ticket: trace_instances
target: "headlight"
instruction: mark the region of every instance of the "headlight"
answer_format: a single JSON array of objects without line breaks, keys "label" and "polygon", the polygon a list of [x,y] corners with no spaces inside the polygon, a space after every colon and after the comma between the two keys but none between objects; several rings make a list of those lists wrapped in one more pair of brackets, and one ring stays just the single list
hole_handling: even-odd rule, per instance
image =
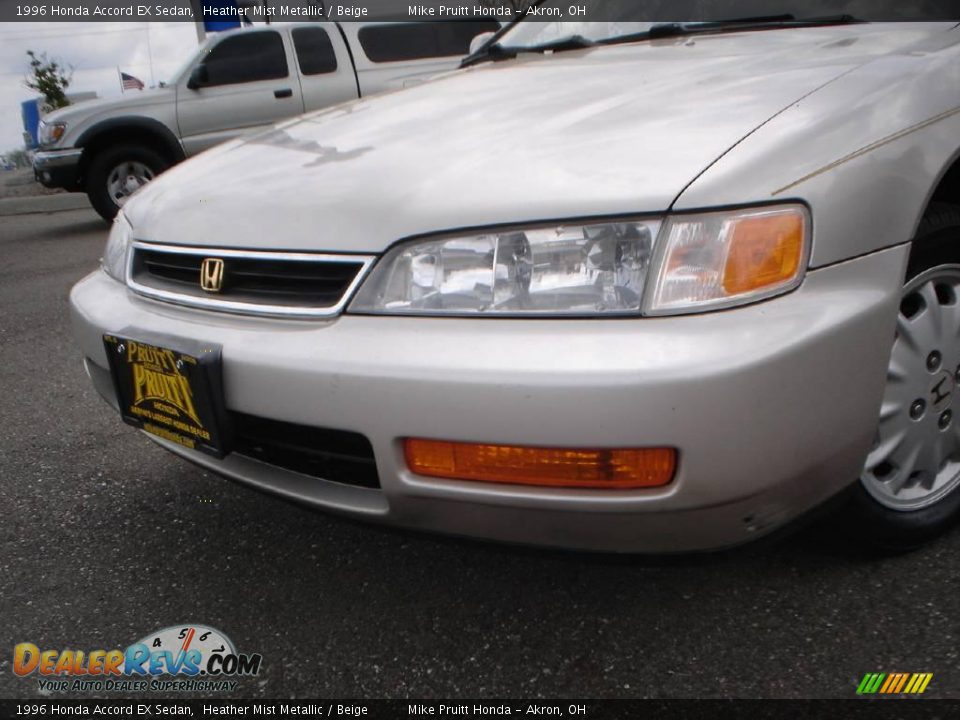
[{"label": "headlight", "polygon": [[669,218],[661,234],[656,274],[645,309],[647,314],[687,313],[733,306],[766,298],[792,290],[801,282],[809,253],[810,222],[808,210],[799,204],[692,215],[680,215]]},{"label": "headlight", "polygon": [[102,269],[109,275],[120,282],[126,282],[127,255],[132,236],[132,228],[121,211],[114,220],[108,239],[101,262]]},{"label": "headlight", "polygon": [[595,315],[639,314],[655,238],[661,221],[644,219],[576,225],[522,228],[417,241],[395,247],[381,259],[349,308],[352,312],[429,315]]},{"label": "headlight", "polygon": [[46,146],[52,145],[59,141],[64,135],[67,126],[65,122],[55,122],[49,123],[41,121],[38,127],[38,135],[39,145]]},{"label": "headlight", "polygon": [[731,307],[767,298],[793,290],[802,280],[810,250],[810,216],[805,206],[795,204],[672,217],[665,221],[646,219],[591,224],[525,228],[415,241],[394,247],[381,259],[350,306],[351,313],[504,316],[515,315],[668,315]]}]

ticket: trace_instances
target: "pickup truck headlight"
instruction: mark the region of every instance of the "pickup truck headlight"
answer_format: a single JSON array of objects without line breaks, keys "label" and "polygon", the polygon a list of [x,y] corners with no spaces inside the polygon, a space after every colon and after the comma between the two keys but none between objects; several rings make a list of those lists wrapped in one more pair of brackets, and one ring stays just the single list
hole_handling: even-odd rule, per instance
[{"label": "pickup truck headlight", "polygon": [[115,218],[111,229],[101,262],[102,269],[111,277],[121,282],[126,282],[127,256],[132,237],[132,228],[122,212],[119,212]]},{"label": "pickup truck headlight", "polygon": [[768,207],[669,217],[663,229],[658,245],[656,277],[652,281],[645,313],[657,315],[694,312],[738,305],[766,298],[789,291],[801,283],[809,254],[810,240],[810,220],[808,210],[801,204]]},{"label": "pickup truck headlight", "polygon": [[53,122],[49,123],[41,121],[38,127],[38,141],[41,146],[48,146],[57,143],[64,135],[67,126],[65,122]]},{"label": "pickup truck headlight", "polygon": [[639,314],[659,220],[637,219],[586,224],[572,224],[498,230],[418,241],[397,245],[382,258],[350,306],[351,312],[383,314],[505,316]]}]

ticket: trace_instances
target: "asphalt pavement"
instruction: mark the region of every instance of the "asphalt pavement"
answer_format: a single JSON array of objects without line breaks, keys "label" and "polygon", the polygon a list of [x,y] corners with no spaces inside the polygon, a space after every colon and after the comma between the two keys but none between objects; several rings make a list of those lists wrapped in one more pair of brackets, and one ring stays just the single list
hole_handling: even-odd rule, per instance
[{"label": "asphalt pavement", "polygon": [[960,530],[919,551],[891,558],[875,558],[852,549],[834,529],[817,525],[775,544],[715,556],[639,558],[535,550],[379,528],[294,506],[228,482],[168,455],[123,423],[92,390],[71,337],[66,303],[70,285],[97,266],[107,229],[91,209],[64,209],[40,202],[26,206],[8,201],[0,226],[0,698],[41,697],[35,675],[23,679],[12,673],[13,646],[26,641],[50,649],[120,649],[155,630],[183,623],[203,623],[226,632],[240,651],[264,656],[260,676],[241,681],[234,697],[422,698],[851,697],[867,672],[933,672],[926,696],[960,698]]}]

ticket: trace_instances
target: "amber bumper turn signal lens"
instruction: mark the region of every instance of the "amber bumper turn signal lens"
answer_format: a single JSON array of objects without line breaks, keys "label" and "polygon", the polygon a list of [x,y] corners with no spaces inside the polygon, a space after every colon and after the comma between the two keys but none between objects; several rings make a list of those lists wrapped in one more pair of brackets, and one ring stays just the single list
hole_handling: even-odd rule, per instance
[{"label": "amber bumper turn signal lens", "polygon": [[571,449],[494,445],[407,438],[404,442],[405,459],[410,470],[417,474],[430,477],[533,486],[608,489],[627,489],[661,487],[671,483],[676,467],[677,454],[674,448],[607,449]]}]

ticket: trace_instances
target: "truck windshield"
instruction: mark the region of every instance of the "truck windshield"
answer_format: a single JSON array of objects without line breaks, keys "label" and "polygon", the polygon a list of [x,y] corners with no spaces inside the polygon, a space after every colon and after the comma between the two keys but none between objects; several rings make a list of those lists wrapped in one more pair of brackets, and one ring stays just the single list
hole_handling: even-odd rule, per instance
[{"label": "truck windshield", "polygon": [[[655,37],[668,26],[676,29],[682,27],[692,31],[709,29],[717,30],[721,26],[767,29],[778,27],[795,27],[809,22],[892,21],[943,21],[960,19],[956,0],[616,0],[594,0],[590,5],[590,22],[546,22],[532,19],[522,20],[511,27],[498,39],[497,45],[506,49],[552,47],[570,38],[576,38],[574,45],[609,42],[628,37],[642,39],[649,33]],[[570,3],[566,0],[542,0],[536,6],[542,9],[555,8],[564,12]]]},{"label": "truck windshield", "polygon": [[186,58],[176,70],[168,76],[168,80],[161,81],[160,86],[166,86],[176,84],[197,62],[199,57],[207,52],[214,38],[209,36],[200,47]]}]

